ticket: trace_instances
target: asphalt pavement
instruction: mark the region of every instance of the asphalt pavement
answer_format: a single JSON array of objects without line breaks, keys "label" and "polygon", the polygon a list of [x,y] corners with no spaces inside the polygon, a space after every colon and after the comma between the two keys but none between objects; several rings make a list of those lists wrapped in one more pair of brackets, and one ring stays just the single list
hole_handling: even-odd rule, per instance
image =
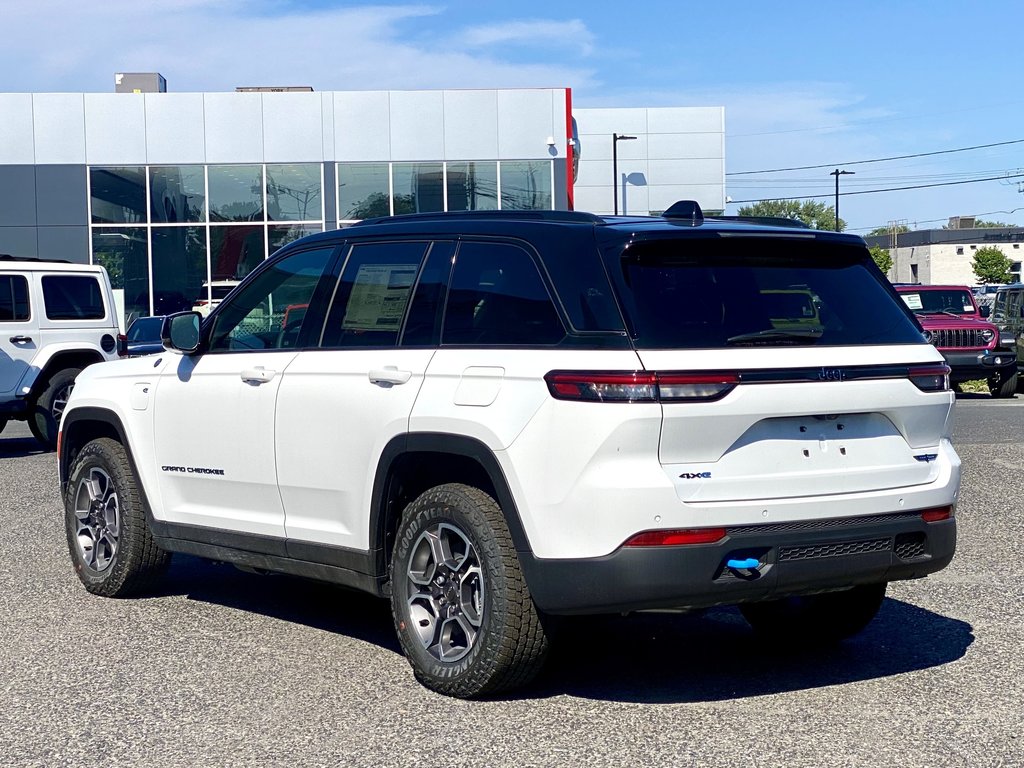
[{"label": "asphalt pavement", "polygon": [[809,653],[761,646],[735,609],[716,609],[697,615],[650,614],[579,622],[563,636],[540,682],[513,697],[473,702],[451,700],[417,685],[393,637],[387,603],[325,585],[283,576],[259,576],[177,555],[162,592],[146,599],[110,600],[89,595],[74,576],[69,563],[53,454],[40,452],[21,423],[0,432],[0,691],[0,760],[10,766],[735,766],[1024,766],[1024,524],[1020,501],[1024,496],[1024,394],[1009,402],[966,396],[958,402],[955,442],[964,464],[957,555],[949,569],[921,581],[892,584],[879,616],[863,633],[837,648]]}]

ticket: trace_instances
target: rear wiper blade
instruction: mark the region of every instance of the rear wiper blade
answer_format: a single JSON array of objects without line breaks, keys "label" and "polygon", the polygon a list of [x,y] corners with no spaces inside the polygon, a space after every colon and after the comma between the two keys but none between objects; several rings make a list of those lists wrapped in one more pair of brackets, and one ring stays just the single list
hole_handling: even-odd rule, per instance
[{"label": "rear wiper blade", "polygon": [[734,336],[727,338],[727,344],[760,343],[769,343],[776,342],[794,344],[812,344],[822,336],[823,329],[817,328],[802,330],[785,330],[773,328]]}]

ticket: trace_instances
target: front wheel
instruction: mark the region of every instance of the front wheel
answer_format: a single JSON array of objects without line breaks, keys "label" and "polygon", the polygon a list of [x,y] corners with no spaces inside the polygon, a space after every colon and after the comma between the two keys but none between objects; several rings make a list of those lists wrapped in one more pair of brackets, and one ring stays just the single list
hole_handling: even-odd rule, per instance
[{"label": "front wheel", "polygon": [[1013,397],[1017,390],[1018,382],[1018,375],[1015,371],[1009,378],[995,376],[989,379],[988,382],[990,393],[994,398],[1006,398]]},{"label": "front wheel", "polygon": [[30,430],[35,438],[46,448],[53,449],[56,445],[60,421],[77,376],[82,370],[78,368],[66,368],[55,372],[40,391],[31,405],[28,421]]},{"label": "front wheel", "polygon": [[108,438],[101,438],[88,443],[77,456],[69,476],[65,498],[66,534],[72,562],[78,576],[89,592],[108,597],[124,597],[145,592],[162,576],[170,561],[170,554],[156,547],[149,529],[139,488],[125,450],[120,443]]},{"label": "front wheel", "polygon": [[464,698],[499,692],[526,684],[542,669],[549,645],[521,571],[505,518],[494,499],[479,489],[459,484],[445,484],[426,491],[407,507],[398,528],[391,567],[392,611],[398,638],[418,680],[427,687],[444,694]]},{"label": "front wheel", "polygon": [[801,644],[828,644],[853,636],[865,628],[877,613],[884,599],[887,583],[861,585],[848,590],[813,595],[789,597],[778,600],[741,604],[740,611],[754,630],[770,639]]}]

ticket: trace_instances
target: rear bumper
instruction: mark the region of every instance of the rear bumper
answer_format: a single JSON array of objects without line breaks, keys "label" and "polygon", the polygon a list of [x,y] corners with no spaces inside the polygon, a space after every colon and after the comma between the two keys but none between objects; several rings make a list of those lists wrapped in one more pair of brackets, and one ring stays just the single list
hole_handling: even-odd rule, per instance
[{"label": "rear bumper", "polygon": [[981,352],[951,352],[940,350],[951,369],[951,382],[958,382],[989,378],[998,374],[1007,378],[1013,375],[1017,370],[1017,356],[1012,352],[985,350]]},{"label": "rear bumper", "polygon": [[[917,512],[911,512],[838,520],[826,520],[730,527],[725,538],[712,545],[620,548],[606,557],[579,559],[538,559],[527,553],[519,553],[529,588],[539,609],[554,614],[592,614],[660,608],[697,608],[771,599],[788,595],[841,589],[861,584],[918,578],[945,568],[955,554],[956,518],[926,524]],[[758,559],[758,568],[747,571],[731,571],[725,564],[729,559]]]}]

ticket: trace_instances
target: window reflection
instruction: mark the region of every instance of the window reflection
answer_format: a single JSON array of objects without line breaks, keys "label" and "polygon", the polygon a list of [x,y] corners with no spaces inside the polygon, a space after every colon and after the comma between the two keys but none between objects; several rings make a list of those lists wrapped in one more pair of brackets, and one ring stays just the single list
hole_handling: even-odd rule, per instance
[{"label": "window reflection", "polygon": [[264,220],[263,209],[263,180],[262,165],[234,165],[230,166],[209,166],[209,202],[211,222],[226,221],[260,221]]},{"label": "window reflection", "polygon": [[444,211],[443,187],[443,167],[441,163],[394,163],[393,168],[394,196],[394,214]]},{"label": "window reflection", "polygon": [[149,280],[146,229],[142,227],[95,228],[92,234],[92,262],[104,267],[108,273],[114,293],[116,305],[120,307],[126,326],[137,317],[150,315]]},{"label": "window reflection", "polygon": [[504,161],[500,163],[501,208],[505,210],[551,210],[552,204],[551,161]]},{"label": "window reflection", "polygon": [[322,219],[321,169],[320,164],[291,164],[287,165],[266,165],[267,183],[267,197],[268,219],[272,221],[314,221]]},{"label": "window reflection", "polygon": [[91,210],[93,223],[146,223],[146,176],[144,167],[90,168]]},{"label": "window reflection", "polygon": [[476,210],[494,210],[498,208],[497,185],[497,162],[447,163],[447,211]]},{"label": "window reflection", "polygon": [[203,166],[168,166],[150,168],[150,193],[151,221],[155,223],[206,222],[205,202],[205,175]]},{"label": "window reflection", "polygon": [[269,254],[273,254],[277,250],[291,242],[307,235],[323,231],[322,225],[306,225],[282,225],[276,226],[272,225],[268,227]]},{"label": "window reflection", "polygon": [[210,273],[213,281],[230,280],[239,280],[258,266],[265,258],[264,226],[260,225],[220,226],[215,225],[210,227]]},{"label": "window reflection", "polygon": [[337,165],[338,189],[338,207],[340,220],[356,220],[391,215],[389,175],[389,165],[385,163],[351,163]]},{"label": "window reflection", "polygon": [[206,295],[207,268],[206,227],[153,227],[152,232],[152,255],[154,298],[159,295],[162,303],[168,306],[176,305],[190,309],[197,299]]}]

